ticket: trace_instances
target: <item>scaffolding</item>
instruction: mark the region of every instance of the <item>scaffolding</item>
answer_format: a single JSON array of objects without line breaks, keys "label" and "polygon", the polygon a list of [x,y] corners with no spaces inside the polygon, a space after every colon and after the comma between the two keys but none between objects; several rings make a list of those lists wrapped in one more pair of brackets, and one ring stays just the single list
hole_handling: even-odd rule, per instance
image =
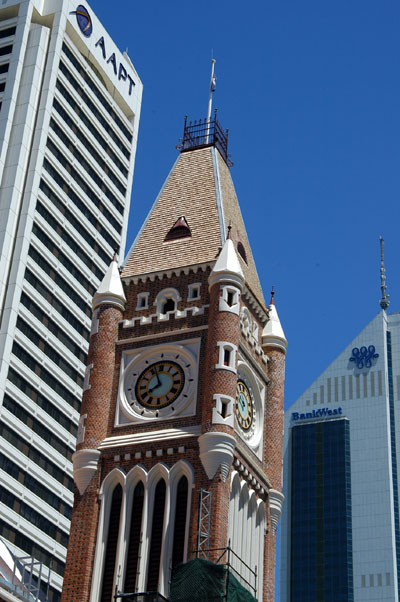
[{"label": "scaffolding", "polygon": [[[10,551],[4,540],[1,540],[4,545],[7,549],[7,555],[10,554],[10,561],[5,561],[9,568],[9,576],[11,572],[11,578],[7,577],[0,578],[0,586],[25,602],[47,602],[49,593],[51,571],[49,570],[45,580],[44,578],[43,563],[30,556],[17,556]],[[10,563],[12,558],[12,568]]]},{"label": "scaffolding", "polygon": [[197,553],[197,557],[207,559],[209,558],[210,527],[211,513],[211,504],[212,496],[211,492],[204,489],[200,489],[199,512],[199,525],[198,530]]}]

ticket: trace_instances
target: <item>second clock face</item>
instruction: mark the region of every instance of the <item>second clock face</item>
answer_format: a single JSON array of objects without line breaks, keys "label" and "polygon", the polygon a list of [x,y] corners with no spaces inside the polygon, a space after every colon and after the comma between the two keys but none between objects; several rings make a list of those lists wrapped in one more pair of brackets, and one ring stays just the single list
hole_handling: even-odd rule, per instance
[{"label": "second clock face", "polygon": [[181,366],[176,362],[169,360],[162,360],[153,363],[144,369],[139,376],[136,383],[135,390],[136,399],[144,408],[160,409],[172,404],[179,396],[184,386],[185,380],[185,375]]},{"label": "second clock face", "polygon": [[255,409],[254,407],[252,395],[246,383],[240,378],[237,383],[236,392],[236,420],[243,431],[249,431],[253,425]]}]

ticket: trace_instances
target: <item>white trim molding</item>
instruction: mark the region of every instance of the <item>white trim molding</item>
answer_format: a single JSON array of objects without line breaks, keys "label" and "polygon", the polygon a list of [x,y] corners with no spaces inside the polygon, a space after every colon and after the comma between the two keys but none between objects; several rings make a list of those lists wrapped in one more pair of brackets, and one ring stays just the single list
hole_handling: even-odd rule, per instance
[{"label": "white trim molding", "polygon": [[115,561],[114,584],[120,591],[124,591],[124,584],[128,568],[127,563],[129,540],[131,533],[131,522],[135,488],[141,481],[144,489],[144,496],[140,530],[141,536],[141,544],[137,570],[138,577],[135,591],[145,591],[147,585],[148,567],[152,530],[152,520],[156,487],[160,480],[164,480],[166,488],[161,556],[160,554],[159,591],[162,595],[167,596],[168,592],[170,565],[172,560],[174,537],[174,529],[176,514],[176,500],[179,482],[183,476],[187,479],[187,497],[185,535],[183,555],[184,562],[188,557],[188,543],[192,492],[194,481],[194,471],[190,463],[181,459],[169,469],[164,463],[158,463],[148,472],[140,463],[133,467],[126,475],[121,469],[117,468],[110,472],[104,480],[100,492],[101,506],[91,592],[90,602],[98,602],[102,586],[110,510],[113,493],[116,486],[120,483],[123,492],[118,539],[117,556]]},{"label": "white trim molding", "polygon": [[227,341],[217,341],[218,353],[218,362],[215,366],[216,369],[222,369],[231,371],[235,373],[237,372],[236,368],[236,364],[237,346]]},{"label": "white trim molding", "polygon": [[[266,525],[265,507],[263,502],[241,477],[237,471],[233,471],[231,478],[231,488],[228,523],[228,540],[234,553],[232,564],[234,569],[239,573],[250,583],[257,586],[257,599],[262,602],[263,598],[263,576],[264,552]],[[257,579],[255,584],[253,574],[245,567],[257,568]],[[245,563],[244,566],[240,559]]]},{"label": "white trim molding", "polygon": [[222,432],[206,432],[198,438],[200,453],[200,457],[204,470],[211,481],[220,467],[222,477],[225,482],[233,461],[233,456],[235,445],[235,439],[232,435]]},{"label": "white trim molding", "polygon": [[219,311],[224,311],[233,313],[239,316],[240,306],[240,289],[232,285],[227,284],[223,284],[220,286],[221,294],[219,301]]},{"label": "white trim molding", "polygon": [[268,493],[269,500],[270,516],[271,526],[273,534],[276,535],[277,527],[282,512],[282,508],[284,500],[284,495],[280,492],[271,488]]},{"label": "white trim molding", "polygon": [[230,396],[222,394],[214,394],[213,397],[215,401],[215,406],[212,413],[212,424],[221,424],[229,426],[234,428],[234,414],[235,400]]},{"label": "white trim molding", "polygon": [[83,449],[74,453],[72,457],[73,467],[73,477],[81,496],[84,493],[92,478],[97,470],[98,463],[100,456],[100,451],[93,449]]}]

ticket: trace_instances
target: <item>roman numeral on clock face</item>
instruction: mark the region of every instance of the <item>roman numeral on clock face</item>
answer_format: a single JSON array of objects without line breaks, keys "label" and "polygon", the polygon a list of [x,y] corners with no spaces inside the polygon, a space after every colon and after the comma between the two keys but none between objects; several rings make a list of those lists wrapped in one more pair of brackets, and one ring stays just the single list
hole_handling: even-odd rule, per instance
[{"label": "roman numeral on clock face", "polygon": [[148,408],[160,409],[169,405],[179,398],[185,383],[185,375],[184,370],[178,362],[164,359],[149,364],[139,375],[136,381],[135,392],[136,399],[139,404]]}]

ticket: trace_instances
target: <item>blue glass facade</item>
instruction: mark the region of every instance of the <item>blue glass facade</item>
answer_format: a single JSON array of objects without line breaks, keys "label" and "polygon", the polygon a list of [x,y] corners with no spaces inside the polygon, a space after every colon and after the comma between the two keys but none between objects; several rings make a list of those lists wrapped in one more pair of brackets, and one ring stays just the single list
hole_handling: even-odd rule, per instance
[{"label": "blue glass facade", "polygon": [[390,436],[391,448],[392,470],[393,492],[393,500],[395,527],[396,554],[397,564],[397,573],[398,583],[400,583],[400,532],[399,509],[398,484],[396,445],[395,420],[395,407],[394,402],[393,379],[392,345],[391,340],[391,332],[387,331],[386,335],[388,368],[388,386],[389,398],[390,420]]},{"label": "blue glass facade", "polygon": [[297,425],[291,429],[291,505],[290,596],[291,602],[354,602],[353,587],[350,455],[350,427],[348,419],[341,419]]}]

